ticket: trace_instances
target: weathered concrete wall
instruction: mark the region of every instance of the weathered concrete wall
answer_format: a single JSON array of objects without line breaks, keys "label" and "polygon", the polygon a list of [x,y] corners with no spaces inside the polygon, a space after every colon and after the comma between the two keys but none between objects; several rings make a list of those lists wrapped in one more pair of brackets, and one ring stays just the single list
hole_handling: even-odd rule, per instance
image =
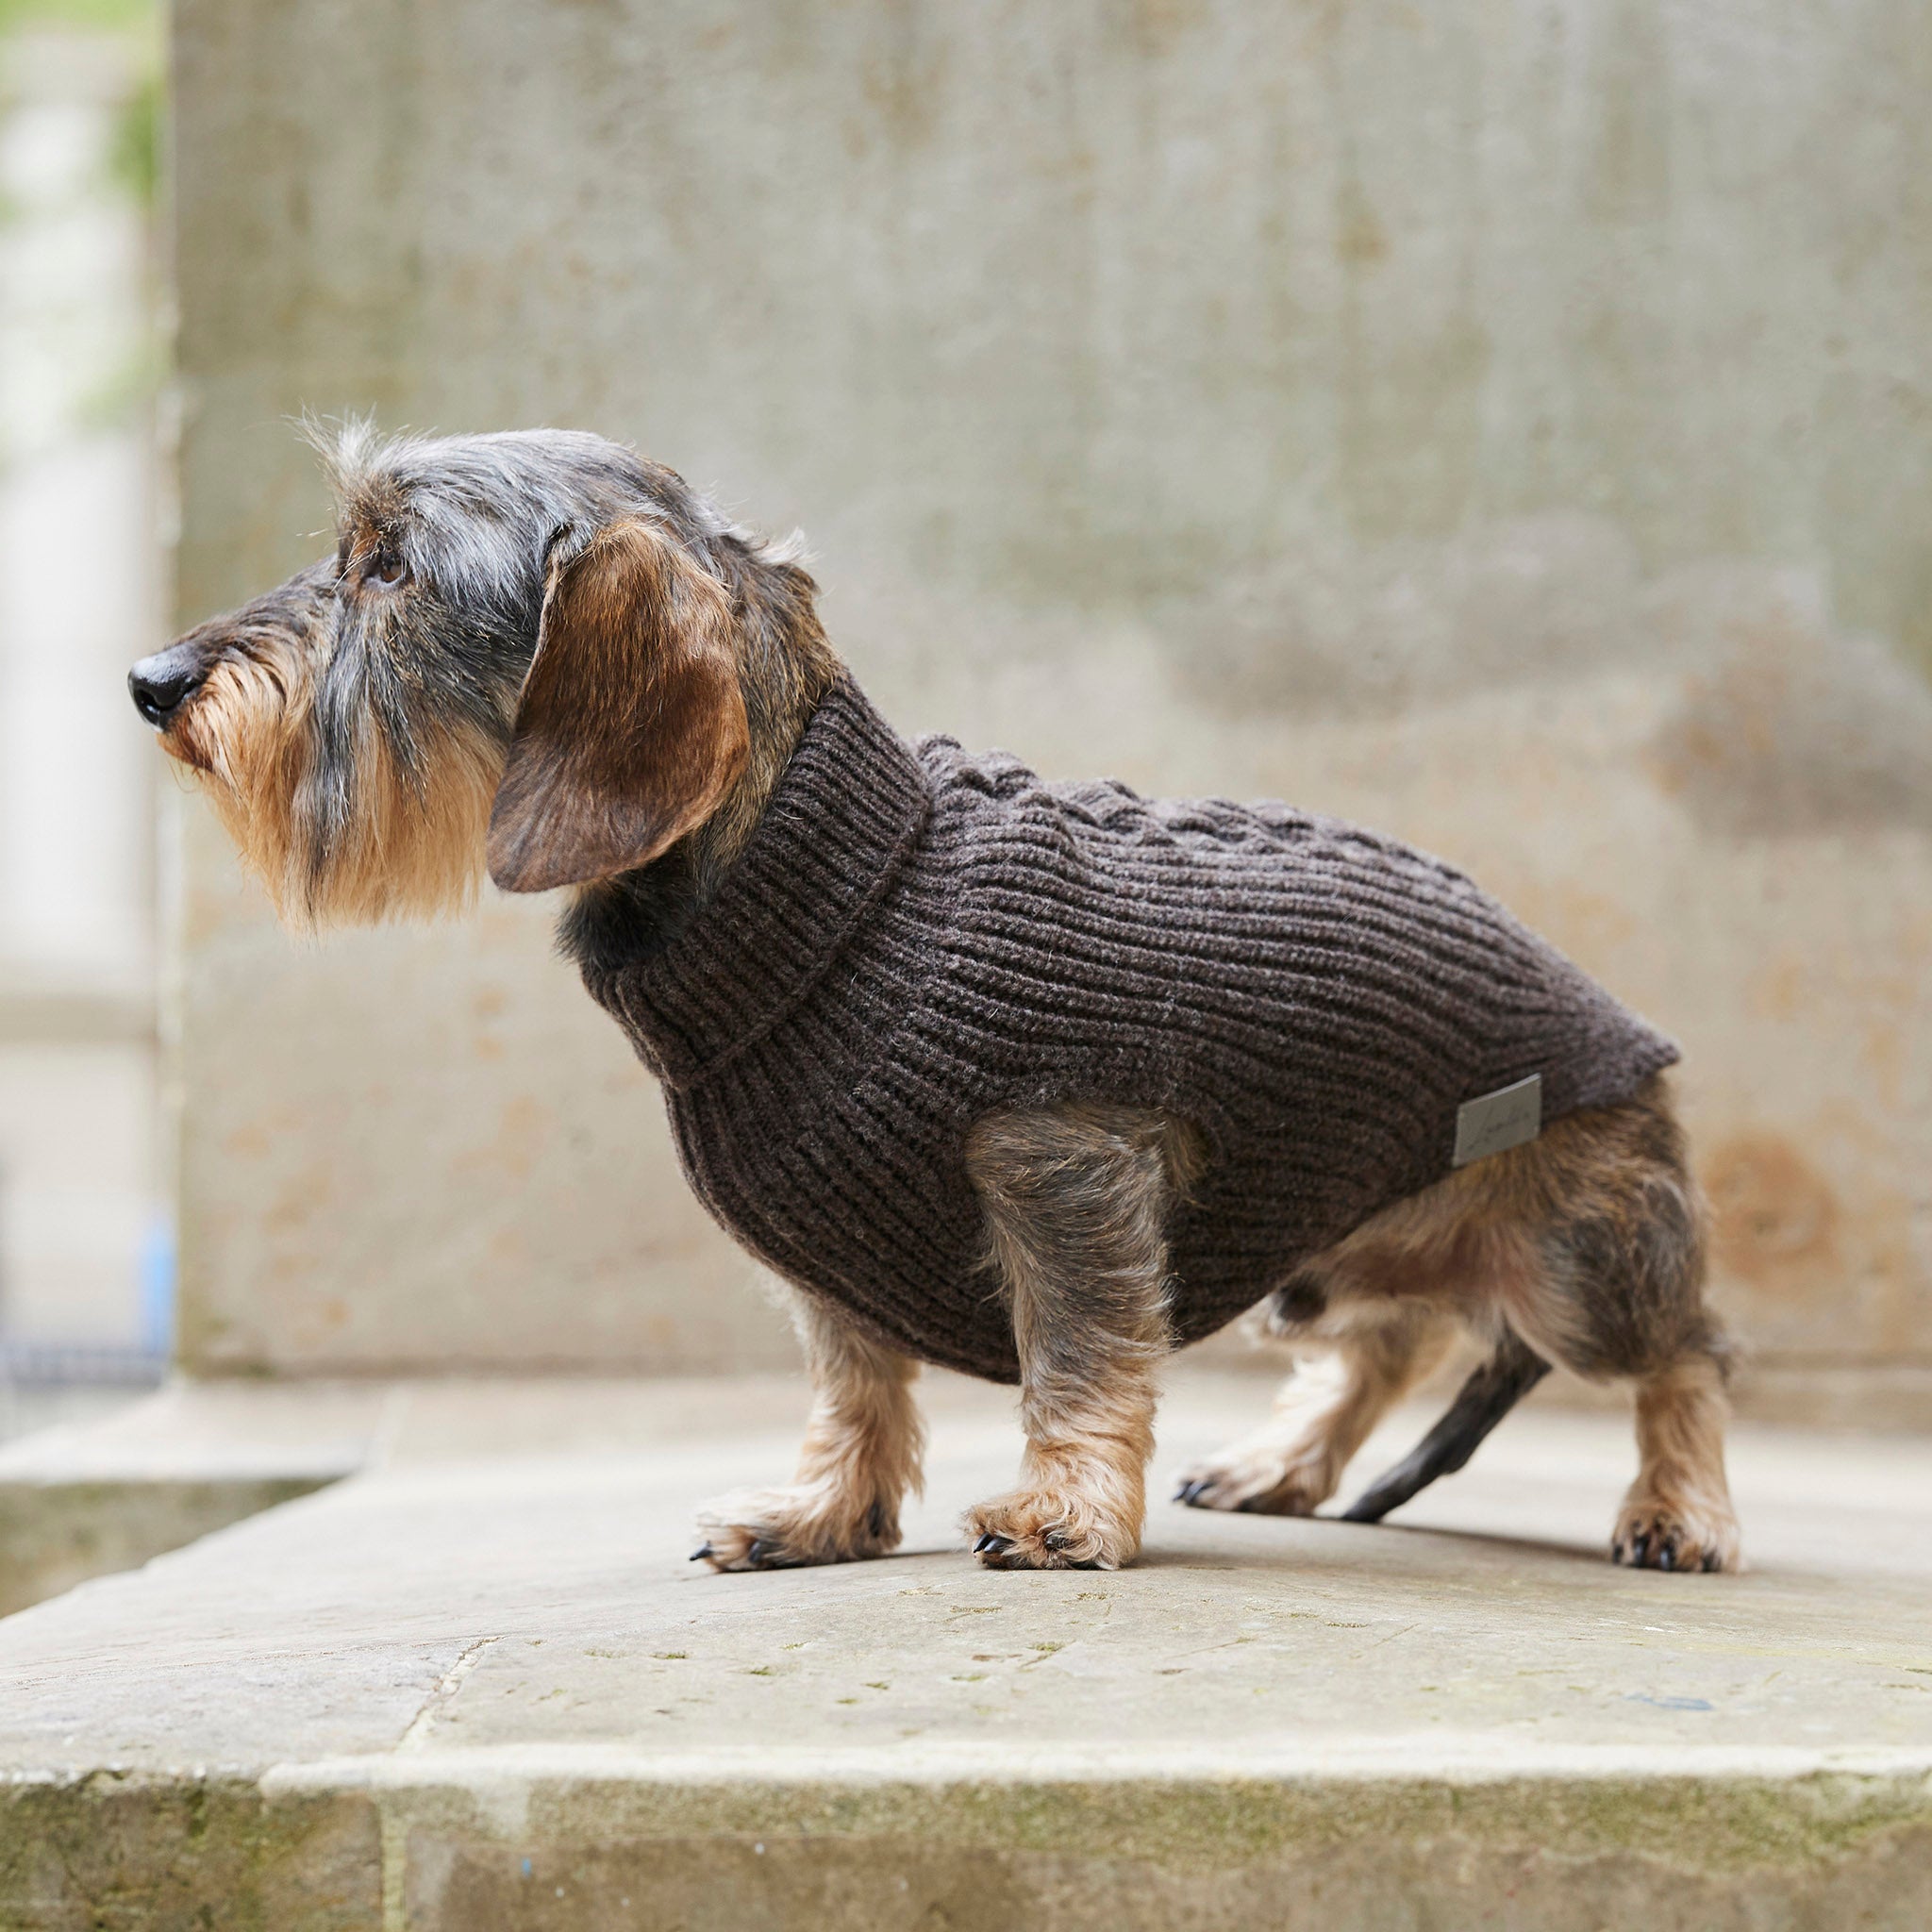
[{"label": "weathered concrete wall", "polygon": [[[1118,4],[377,6],[375,0],[182,0],[176,13],[185,617],[242,595],[315,550],[321,491],[280,417],[306,405],[446,427],[575,424],[636,441],[762,523],[809,531],[836,639],[897,721],[1008,745],[1053,773],[1111,771],[1145,788],[1276,793],[1362,818],[1454,857],[1686,1041],[1685,1087],[1719,1211],[1720,1292],[1770,1372],[1860,1370],[1857,1391],[1932,1386],[1932,18],[1913,0],[1607,0],[1602,6]],[[289,946],[196,809],[189,811],[182,1046],[188,1352],[198,1368],[763,1362],[786,1348],[741,1263],[683,1197],[644,1078],[546,949],[538,910],[494,904],[471,927]]]}]

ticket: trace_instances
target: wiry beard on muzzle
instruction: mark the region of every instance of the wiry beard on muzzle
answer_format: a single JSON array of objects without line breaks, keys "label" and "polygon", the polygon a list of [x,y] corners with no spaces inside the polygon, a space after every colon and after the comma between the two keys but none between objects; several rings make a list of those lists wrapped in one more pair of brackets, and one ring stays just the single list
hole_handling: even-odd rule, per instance
[{"label": "wiry beard on muzzle", "polygon": [[247,868],[261,879],[284,923],[298,929],[436,916],[470,904],[480,881],[490,807],[506,755],[503,728],[469,710],[437,719],[381,651],[339,650],[318,678],[304,641],[283,633],[255,635],[217,664],[175,733],[175,753],[195,771]]},{"label": "wiry beard on muzzle", "polygon": [[368,679],[358,703],[328,717],[320,707],[309,727],[311,758],[294,791],[285,891],[277,896],[278,910],[291,923],[309,927],[433,916],[468,906],[480,884],[491,805],[506,755],[501,738],[463,721],[428,724],[410,719],[391,680]]}]

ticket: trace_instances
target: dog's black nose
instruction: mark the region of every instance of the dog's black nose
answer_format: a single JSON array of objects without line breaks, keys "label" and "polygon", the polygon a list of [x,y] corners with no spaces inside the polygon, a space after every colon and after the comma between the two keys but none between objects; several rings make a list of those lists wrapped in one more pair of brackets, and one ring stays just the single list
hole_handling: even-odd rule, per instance
[{"label": "dog's black nose", "polygon": [[137,708],[147,722],[158,727],[163,726],[191,694],[205,681],[207,671],[196,655],[172,648],[141,660],[128,674],[128,687]]}]

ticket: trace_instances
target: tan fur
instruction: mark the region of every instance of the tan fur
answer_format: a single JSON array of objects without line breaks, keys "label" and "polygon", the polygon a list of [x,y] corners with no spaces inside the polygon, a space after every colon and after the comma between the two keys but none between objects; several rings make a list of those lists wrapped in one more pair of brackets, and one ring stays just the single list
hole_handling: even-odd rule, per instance
[{"label": "tan fur", "polygon": [[705,1542],[697,1555],[717,1570],[748,1570],[835,1562],[883,1555],[896,1547],[901,1538],[900,1507],[907,1493],[919,1494],[924,1435],[911,1390],[919,1364],[872,1341],[809,1294],[791,1291],[793,1323],[812,1378],[815,1396],[792,1487],[734,1492],[704,1507],[697,1519]]},{"label": "tan fur", "polygon": [[1481,1326],[1500,1315],[1551,1359],[1571,1360],[1578,1349],[1578,1308],[1562,1295],[1536,1249],[1537,1237],[1552,1227],[1584,1219],[1630,1224],[1646,1211],[1637,1174],[1685,1198],[1687,1219],[1701,1228],[1701,1213],[1687,1174],[1645,1157],[1641,1142],[1670,1113],[1667,1084],[1658,1078],[1627,1106],[1582,1110],[1555,1121],[1536,1140],[1455,1171],[1439,1183],[1389,1208],[1304,1266],[1304,1274],[1320,1283],[1334,1304],[1398,1299],[1429,1301]]},{"label": "tan fur", "polygon": [[505,891],[530,891],[607,877],[644,865],[715,814],[744,770],[748,754],[746,709],[737,673],[731,608],[724,588],[655,521],[632,516],[598,530],[581,553],[551,568],[534,660],[522,692],[506,765],[489,821],[490,874]]},{"label": "tan fur", "polygon": [[736,858],[752,834],[818,704],[844,669],[826,639],[816,611],[814,581],[795,560],[765,558],[765,568],[750,570],[727,553],[723,565],[736,574],[727,585],[732,604],[732,641],[749,732],[745,759],[710,818],[692,833],[693,861],[701,877],[713,882]]},{"label": "tan fur", "polygon": [[308,671],[292,649],[257,646],[249,657],[230,656],[215,665],[193,703],[160,741],[195,776],[250,871],[262,882],[283,922],[298,930],[441,914],[467,907],[480,880],[483,840],[501,761],[501,751],[481,736],[449,728],[424,749],[434,779],[419,791],[400,778],[381,734],[370,728],[358,747],[356,808],[351,824],[320,872],[311,864],[297,817],[298,792],[312,777],[308,723],[311,688]]},{"label": "tan fur", "polygon": [[1720,1369],[1708,1359],[1692,1357],[1639,1382],[1636,1402],[1640,1472],[1622,1507],[1611,1542],[1618,1559],[1679,1570],[1735,1570],[1741,1567],[1739,1532],[1729,1495],[1724,1458],[1724,1438],[1728,1407]]},{"label": "tan fur", "polygon": [[293,837],[293,798],[306,768],[302,743],[309,695],[309,681],[291,650],[244,658],[230,658],[216,664],[194,701],[159,738],[164,750],[187,767],[200,784],[248,868],[259,878],[286,920]]},{"label": "tan fur", "polygon": [[1138,1552],[1145,1510],[1144,1472],[1152,1451],[1158,1368],[1170,1347],[1163,1306],[1167,1274],[1166,1218],[1199,1159],[1191,1133],[1158,1115],[1114,1107],[1071,1106],[988,1117],[969,1134],[966,1165],[986,1208],[991,1257],[1010,1302],[1022,1374],[1021,1419],[1026,1437],[1020,1487],[970,1510],[964,1524],[983,1562],[994,1568],[1121,1567]]}]

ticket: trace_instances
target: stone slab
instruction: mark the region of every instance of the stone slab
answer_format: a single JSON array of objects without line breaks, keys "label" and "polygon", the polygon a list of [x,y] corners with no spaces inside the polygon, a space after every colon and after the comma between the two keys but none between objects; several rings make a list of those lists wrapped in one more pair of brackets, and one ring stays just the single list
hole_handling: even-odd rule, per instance
[{"label": "stone slab", "polygon": [[[938,1378],[929,1491],[894,1559],[824,1571],[720,1578],[685,1561],[697,1501],[787,1468],[800,1391],[774,1383],[637,1386],[556,1452],[531,1446],[542,1400],[498,1391],[498,1453],[468,1437],[489,1391],[445,1391],[464,1428],[424,1427],[362,1474],[0,1623],[0,1757],[11,1795],[0,1835],[0,1925],[83,1926],[110,1896],[130,1923],[385,1927],[1041,1926],[1919,1926],[1932,1898],[1932,1445],[1740,1428],[1732,1462],[1754,1569],[1738,1579],[1620,1573],[1601,1546],[1634,1457],[1622,1421],[1536,1410],[1515,1417],[1469,1469],[1382,1527],[1208,1515],[1157,1504],[1143,1563],[1120,1574],[992,1575],[973,1567],[953,1524],[969,1501],[1008,1481],[1017,1444],[1006,1393]],[[1182,1376],[1162,1415],[1162,1469],[1253,1419],[1262,1396],[1248,1378]],[[1371,1444],[1356,1475],[1402,1448],[1424,1418],[1406,1414]]]}]

